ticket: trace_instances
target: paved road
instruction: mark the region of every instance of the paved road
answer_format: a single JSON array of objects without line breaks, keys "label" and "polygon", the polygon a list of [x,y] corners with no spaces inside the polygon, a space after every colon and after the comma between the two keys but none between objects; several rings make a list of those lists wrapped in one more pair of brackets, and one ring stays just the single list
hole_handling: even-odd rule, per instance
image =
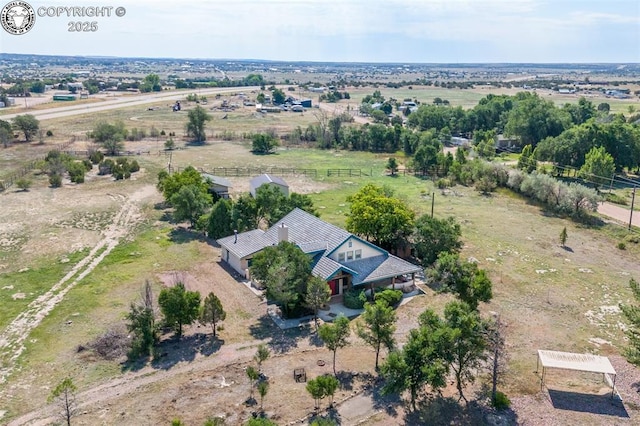
[{"label": "paved road", "polygon": [[[628,225],[631,215],[630,209],[627,209],[611,203],[603,202],[598,205],[598,213],[607,216],[620,222]],[[632,225],[636,227],[640,227],[640,212],[634,210],[632,220]]]},{"label": "paved road", "polygon": [[44,120],[96,112],[165,101],[173,101],[183,99],[188,93],[196,93],[200,96],[205,95],[211,95],[234,92],[243,91],[247,92],[259,89],[259,86],[247,86],[245,87],[199,89],[196,91],[174,91],[123,97],[93,104],[73,105],[25,112],[0,115],[0,119],[7,120],[14,118],[15,116],[28,113],[36,117],[40,120]]}]

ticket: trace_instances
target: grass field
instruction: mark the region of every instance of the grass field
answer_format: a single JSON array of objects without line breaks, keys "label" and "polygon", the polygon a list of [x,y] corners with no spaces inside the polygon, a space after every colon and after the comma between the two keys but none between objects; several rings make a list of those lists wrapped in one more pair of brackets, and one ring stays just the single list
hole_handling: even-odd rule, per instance
[{"label": "grass field", "polygon": [[[318,178],[285,177],[294,191],[309,193],[323,220],[343,226],[349,209],[346,198],[367,183],[389,186],[420,215],[431,212],[431,195],[435,194],[434,215],[440,217],[453,216],[461,224],[464,242],[463,257],[476,259],[480,267],[488,270],[494,285],[494,299],[481,309],[485,315],[496,311],[507,325],[507,345],[511,359],[505,389],[509,395],[534,394],[540,388],[533,373],[537,348],[618,355],[624,342],[618,305],[631,299],[627,283],[631,277],[640,278],[639,245],[627,243],[627,251],[615,248],[625,232],[613,225],[591,228],[554,216],[507,190],[483,197],[471,188],[457,186],[447,193],[435,189],[431,181],[403,175],[389,177],[384,170],[389,154],[284,148],[269,156],[253,156],[247,143],[212,140],[205,146],[187,146],[172,153],[173,167],[274,167],[317,168]],[[108,255],[97,268],[79,283],[30,336],[15,373],[0,393],[0,410],[9,410],[9,417],[43,405],[52,383],[69,373],[83,390],[122,374],[119,362],[89,359],[74,353],[74,348],[85,344],[122,321],[130,302],[137,299],[142,282],[149,278],[158,290],[160,283],[159,275],[180,271],[206,277],[207,266],[215,261],[216,251],[206,239],[166,221],[156,204],[162,199],[157,193],[141,205],[142,216],[134,232]],[[132,181],[117,182],[92,175],[85,184],[50,189],[45,176],[32,176],[34,184],[30,192],[10,191],[1,195],[4,209],[0,211],[0,241],[8,241],[1,249],[0,302],[6,308],[0,316],[0,330],[35,296],[50,287],[97,241],[120,202],[142,188],[155,185],[155,177],[168,161],[164,155],[137,156],[143,169]],[[185,116],[161,110],[151,111],[132,108],[98,115],[57,120],[46,124],[60,133],[84,131],[97,118],[128,120],[129,126],[183,129]],[[258,131],[269,127],[286,128],[316,120],[309,113],[302,116],[282,113],[258,118],[245,111],[214,118],[210,131]],[[224,342],[254,344],[255,312],[248,308],[231,314]],[[408,308],[414,315],[428,306],[441,307],[447,296],[431,295]],[[0,151],[5,165],[30,156],[23,145]],[[326,169],[360,169],[366,176],[327,176]],[[158,141],[127,142],[127,149],[152,149]],[[248,178],[232,178],[235,192],[248,190]],[[559,246],[559,233],[566,225],[569,236],[566,249]],[[407,316],[407,324],[413,324],[416,315]],[[25,292],[24,300],[12,295]],[[76,142],[75,149],[82,149],[83,142]]]}]

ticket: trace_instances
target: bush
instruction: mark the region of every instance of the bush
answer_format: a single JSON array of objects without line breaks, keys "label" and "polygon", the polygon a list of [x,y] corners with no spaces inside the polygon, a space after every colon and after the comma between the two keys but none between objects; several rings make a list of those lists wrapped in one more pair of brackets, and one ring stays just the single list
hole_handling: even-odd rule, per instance
[{"label": "bush", "polygon": [[137,172],[141,169],[140,168],[138,161],[137,163],[137,160],[133,160],[131,163],[129,168],[132,173]]},{"label": "bush", "polygon": [[24,177],[19,179],[16,182],[16,186],[20,189],[24,191],[27,191],[31,185],[31,181]]},{"label": "bush", "polygon": [[94,164],[98,164],[102,162],[104,159],[104,155],[102,152],[95,150],[91,151],[90,150],[89,157],[90,161]]},{"label": "bush", "polygon": [[366,296],[363,290],[359,290],[351,289],[344,293],[343,303],[347,308],[354,309],[363,309],[364,305],[366,301]]},{"label": "bush", "polygon": [[47,130],[46,135],[47,137],[51,137],[53,136],[53,132],[51,130]]},{"label": "bush", "polygon": [[165,130],[161,130],[160,134],[161,136],[165,136],[166,134]]},{"label": "bush", "polygon": [[57,188],[62,186],[62,179],[61,175],[57,174],[51,174],[49,178],[49,182],[52,188]]},{"label": "bush", "polygon": [[401,290],[386,289],[381,292],[375,293],[374,300],[383,300],[390,306],[394,306],[398,304],[402,300],[403,294]]},{"label": "bush", "polygon": [[635,234],[630,234],[625,237],[625,242],[636,244],[640,243],[640,236]]},{"label": "bush", "polygon": [[84,183],[84,175],[86,171],[85,164],[78,162],[72,162],[67,165],[67,170],[69,174],[70,180],[75,183]]},{"label": "bush", "polygon": [[98,167],[99,171],[98,174],[101,175],[106,175],[111,174],[115,164],[111,159],[106,159],[101,162],[100,163]]},{"label": "bush", "polygon": [[498,410],[504,410],[509,408],[511,402],[508,398],[503,392],[497,391],[495,397],[492,402],[493,407],[497,409]]},{"label": "bush", "polygon": [[90,171],[91,170],[93,166],[92,162],[88,159],[83,159],[82,162],[83,166],[85,167],[86,171]]},{"label": "bush", "polygon": [[620,250],[626,250],[626,246],[625,242],[622,242],[622,241],[617,244],[617,248]]}]

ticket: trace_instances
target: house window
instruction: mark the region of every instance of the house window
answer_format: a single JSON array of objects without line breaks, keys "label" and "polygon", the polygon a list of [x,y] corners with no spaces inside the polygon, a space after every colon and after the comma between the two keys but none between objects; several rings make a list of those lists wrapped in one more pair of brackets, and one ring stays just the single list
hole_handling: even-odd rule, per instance
[{"label": "house window", "polygon": [[349,261],[353,260],[354,256],[354,255],[353,251],[347,251],[347,261]]},{"label": "house window", "polygon": [[340,252],[339,254],[338,252],[338,261],[340,262],[344,262],[345,260],[345,254],[344,252]]},{"label": "house window", "polygon": [[355,251],[355,257],[356,261],[357,259],[361,259],[362,257],[362,250],[360,249],[356,250]]},{"label": "house window", "polygon": [[349,241],[348,243],[348,247],[351,248],[352,246],[352,241]]}]

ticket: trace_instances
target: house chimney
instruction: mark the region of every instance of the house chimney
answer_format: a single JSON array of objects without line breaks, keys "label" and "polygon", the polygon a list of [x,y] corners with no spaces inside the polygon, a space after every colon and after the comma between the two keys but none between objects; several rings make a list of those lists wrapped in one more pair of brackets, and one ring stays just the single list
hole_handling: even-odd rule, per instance
[{"label": "house chimney", "polygon": [[236,230],[234,230],[234,244],[237,243],[237,239],[238,231]]},{"label": "house chimney", "polygon": [[288,228],[283,222],[279,228],[278,226],[278,242],[287,241],[289,241],[289,237]]}]

